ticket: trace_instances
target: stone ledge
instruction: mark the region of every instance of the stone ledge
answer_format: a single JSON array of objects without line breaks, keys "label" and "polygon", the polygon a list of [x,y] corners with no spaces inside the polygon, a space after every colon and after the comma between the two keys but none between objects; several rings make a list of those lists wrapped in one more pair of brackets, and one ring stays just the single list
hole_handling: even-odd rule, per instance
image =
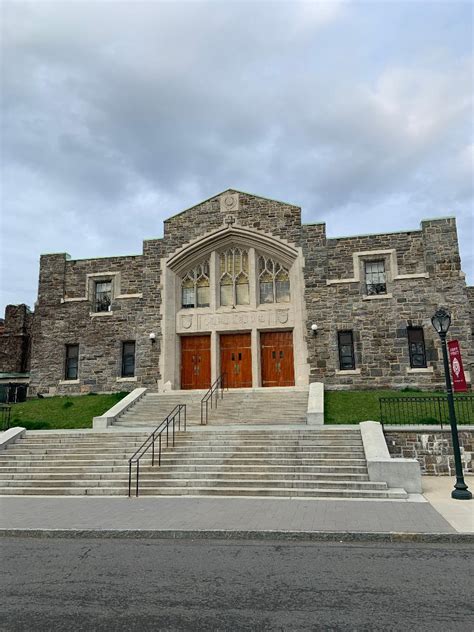
[{"label": "stone ledge", "polygon": [[0,434],[0,450],[4,450],[9,444],[14,443],[18,439],[24,436],[26,429],[21,427],[14,427],[7,430]]},{"label": "stone ledge", "polygon": [[391,458],[388,449],[383,432],[381,423],[372,421],[366,421],[359,424],[366,458],[369,477],[370,481],[386,482],[389,487],[403,488],[409,493],[422,493],[421,469],[419,463],[416,459],[395,458]]},{"label": "stone ledge", "polygon": [[406,373],[409,374],[424,374],[422,373],[430,374],[434,372],[433,366],[429,366],[429,367],[412,368],[408,367],[406,369]]},{"label": "stone ledge", "polygon": [[140,399],[147,392],[147,388],[136,388],[120,401],[102,415],[93,418],[93,430],[97,431],[99,430],[103,430],[112,425],[119,417],[121,415]]},{"label": "stone ledge", "polygon": [[316,382],[309,385],[307,413],[307,425],[324,425],[324,384],[320,382]]}]

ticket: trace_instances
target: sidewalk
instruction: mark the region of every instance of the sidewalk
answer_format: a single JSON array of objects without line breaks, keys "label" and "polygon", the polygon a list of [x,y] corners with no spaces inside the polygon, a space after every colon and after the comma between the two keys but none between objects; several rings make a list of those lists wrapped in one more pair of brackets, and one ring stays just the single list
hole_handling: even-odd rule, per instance
[{"label": "sidewalk", "polygon": [[[438,534],[473,534],[474,501],[454,501],[449,498],[454,481],[453,477],[424,477],[423,481],[428,502],[421,496],[412,496],[409,501],[379,500],[341,500],[282,498],[186,497],[138,498],[94,497],[0,497],[0,533],[5,534],[5,530],[49,531],[51,535],[60,531],[109,533],[136,537],[154,535],[201,537],[207,533],[219,533],[229,537],[283,537],[290,534],[313,536],[328,534],[375,537],[385,534],[421,534],[428,536]],[[469,486],[474,489],[474,476],[466,479]]]}]

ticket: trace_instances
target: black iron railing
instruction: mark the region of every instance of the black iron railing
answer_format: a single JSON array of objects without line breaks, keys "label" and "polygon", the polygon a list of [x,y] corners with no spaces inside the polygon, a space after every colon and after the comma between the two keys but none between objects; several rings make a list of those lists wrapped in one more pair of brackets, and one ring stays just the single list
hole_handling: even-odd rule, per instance
[{"label": "black iron railing", "polygon": [[224,372],[218,377],[201,400],[201,425],[208,425],[209,401],[212,410],[214,404],[217,409],[218,400],[223,398],[224,389],[226,389],[226,373]]},{"label": "black iron railing", "polygon": [[10,429],[11,417],[11,406],[4,404],[0,404],[0,426],[3,431]]},{"label": "black iron railing", "polygon": [[[133,465],[136,465],[135,490],[135,496],[139,497],[140,460],[151,448],[151,465],[154,466],[156,458],[156,450],[158,453],[157,457],[159,466],[161,465],[162,445],[163,441],[161,436],[166,432],[166,447],[169,447],[170,435],[170,426],[172,426],[171,432],[172,438],[172,445],[175,446],[176,425],[181,431],[181,419],[183,414],[184,431],[186,431],[186,405],[182,404],[178,404],[156,429],[152,432],[129,460],[129,475],[128,496],[132,496],[132,473]],[[154,448],[157,441],[158,447]]]},{"label": "black iron railing", "polygon": [[[444,425],[449,425],[449,413],[447,395],[434,396],[394,397],[379,398],[380,408],[380,418],[382,425],[440,425],[442,429]],[[457,422],[460,425],[474,424],[474,395],[455,395],[454,399]]]}]

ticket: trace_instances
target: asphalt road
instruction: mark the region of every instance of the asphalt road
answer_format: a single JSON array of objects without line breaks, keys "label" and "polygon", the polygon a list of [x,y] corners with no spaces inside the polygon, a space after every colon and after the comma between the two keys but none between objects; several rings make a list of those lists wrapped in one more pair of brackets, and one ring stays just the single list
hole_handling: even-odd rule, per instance
[{"label": "asphalt road", "polygon": [[474,630],[474,613],[472,601],[473,547],[469,545],[429,544],[369,544],[187,540],[41,539],[5,538],[0,540],[1,566],[0,595],[0,629],[4,631],[53,632],[57,630],[86,631],[130,631],[167,630],[202,631],[399,630]]}]

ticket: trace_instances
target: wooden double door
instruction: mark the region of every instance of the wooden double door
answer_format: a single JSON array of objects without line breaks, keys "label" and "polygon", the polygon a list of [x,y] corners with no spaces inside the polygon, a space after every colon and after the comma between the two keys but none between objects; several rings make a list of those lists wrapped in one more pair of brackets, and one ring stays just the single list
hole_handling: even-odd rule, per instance
[{"label": "wooden double door", "polygon": [[209,335],[203,335],[199,336],[181,336],[181,389],[208,389],[211,385],[211,340]]},{"label": "wooden double door", "polygon": [[286,332],[261,332],[260,336],[261,356],[262,378],[262,386],[266,387],[289,386],[294,386],[294,364],[293,341],[293,333],[290,331]]},{"label": "wooden double door", "polygon": [[252,387],[252,365],[251,342],[251,333],[243,333],[241,334],[224,334],[220,336],[220,363],[221,373],[226,373],[226,385],[230,388],[244,388]]}]

